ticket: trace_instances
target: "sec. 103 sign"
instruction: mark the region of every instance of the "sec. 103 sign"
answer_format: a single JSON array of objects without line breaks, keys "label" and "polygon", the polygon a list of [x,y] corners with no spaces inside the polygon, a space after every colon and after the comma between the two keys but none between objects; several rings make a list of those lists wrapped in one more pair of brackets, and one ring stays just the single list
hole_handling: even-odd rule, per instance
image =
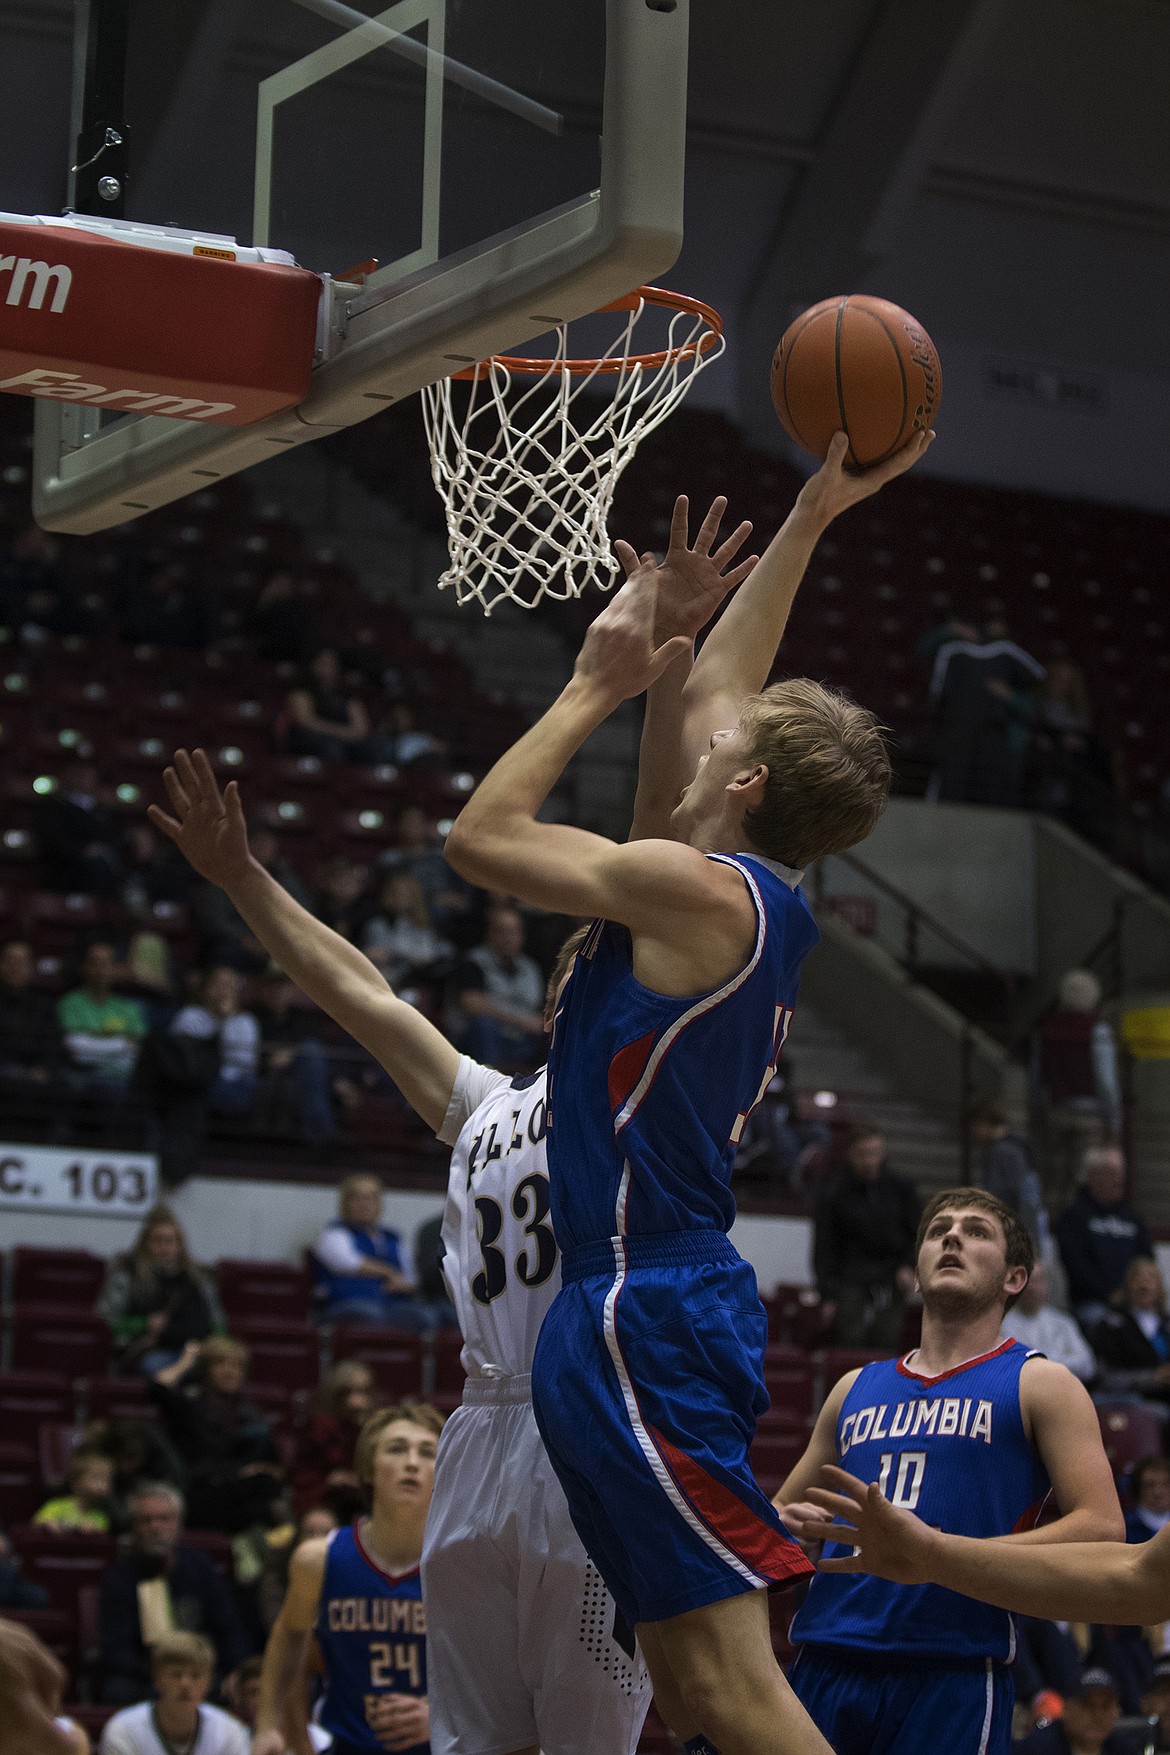
[{"label": "sec. 103 sign", "polygon": [[145,1214],[158,1198],[158,1159],[151,1154],[87,1152],[51,1147],[0,1144],[0,1210],[50,1211],[123,1217]]}]

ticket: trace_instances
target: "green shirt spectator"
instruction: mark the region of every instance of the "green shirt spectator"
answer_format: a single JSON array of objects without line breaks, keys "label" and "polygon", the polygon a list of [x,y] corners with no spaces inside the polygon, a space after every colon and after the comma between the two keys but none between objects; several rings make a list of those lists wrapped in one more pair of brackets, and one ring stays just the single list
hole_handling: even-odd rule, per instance
[{"label": "green shirt spectator", "polygon": [[95,941],[86,952],[82,968],[82,985],[63,996],[58,1005],[58,1016],[73,1063],[100,1079],[127,1085],[133,1073],[141,1040],[147,1033],[147,1021],[139,1002],[112,992],[116,966],[112,945]]}]

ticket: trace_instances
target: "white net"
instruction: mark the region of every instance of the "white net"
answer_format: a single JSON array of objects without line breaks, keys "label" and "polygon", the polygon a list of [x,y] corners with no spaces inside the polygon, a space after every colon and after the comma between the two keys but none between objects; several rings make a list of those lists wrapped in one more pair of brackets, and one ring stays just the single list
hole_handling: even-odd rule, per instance
[{"label": "white net", "polygon": [[[452,586],[460,603],[478,599],[486,615],[504,599],[530,609],[546,597],[562,600],[579,596],[591,582],[608,591],[619,569],[606,528],[617,482],[642,439],[674,411],[698,373],[725,349],[720,320],[708,307],[645,288],[614,318],[622,327],[603,356],[588,362],[571,359],[567,324],[557,327],[555,349],[549,358],[521,362],[493,357],[463,378],[441,380],[421,392],[435,484],[447,511],[450,564],[438,582],[441,590]],[[664,345],[652,354],[635,352],[635,328],[650,305],[670,311]]]}]

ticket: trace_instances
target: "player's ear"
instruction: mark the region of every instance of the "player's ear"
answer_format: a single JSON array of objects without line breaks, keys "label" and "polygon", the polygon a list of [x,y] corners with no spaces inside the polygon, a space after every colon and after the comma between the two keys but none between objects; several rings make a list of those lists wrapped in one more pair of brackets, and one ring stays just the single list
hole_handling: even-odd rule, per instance
[{"label": "player's ear", "polygon": [[1010,1296],[1018,1296],[1027,1285],[1029,1276],[1028,1270],[1022,1264],[1008,1269],[1005,1277],[1004,1286],[1005,1293]]},{"label": "player's ear", "polygon": [[769,768],[764,763],[757,763],[750,767],[745,767],[728,784],[726,790],[735,797],[735,802],[746,810],[758,808],[763,802],[769,774]]}]

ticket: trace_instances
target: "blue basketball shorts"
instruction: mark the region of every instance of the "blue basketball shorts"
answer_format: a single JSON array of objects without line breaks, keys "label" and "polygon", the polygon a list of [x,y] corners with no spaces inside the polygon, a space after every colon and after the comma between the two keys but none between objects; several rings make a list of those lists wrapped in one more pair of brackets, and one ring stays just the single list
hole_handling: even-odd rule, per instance
[{"label": "blue basketball shorts", "polygon": [[883,1664],[879,1658],[840,1652],[829,1655],[803,1647],[789,1671],[788,1679],[797,1697],[837,1755],[940,1755],[1009,1755],[1015,1687],[1011,1670],[990,1659],[963,1667],[941,1667],[915,1660],[900,1666]]},{"label": "blue basketball shorts", "polygon": [[753,1477],[747,1457],[758,1417],[769,1405],[762,1370],[767,1325],[752,1270],[721,1233],[682,1233],[677,1235],[610,1239],[565,1251],[562,1290],[542,1324],[533,1367],[533,1405],[542,1438],[566,1494],[574,1527],[629,1624],[660,1621],[742,1593],[793,1581],[814,1571]]}]

